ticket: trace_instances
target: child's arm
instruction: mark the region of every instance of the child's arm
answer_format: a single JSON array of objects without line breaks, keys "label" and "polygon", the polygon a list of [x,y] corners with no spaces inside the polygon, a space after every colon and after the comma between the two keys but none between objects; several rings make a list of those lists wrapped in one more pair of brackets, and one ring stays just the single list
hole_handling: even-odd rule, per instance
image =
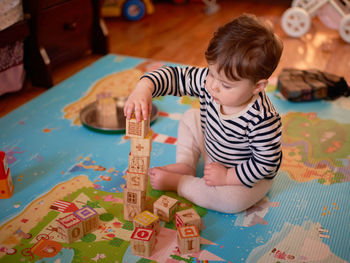
[{"label": "child's arm", "polygon": [[130,119],[133,112],[135,112],[135,116],[137,121],[141,121],[141,116],[145,120],[147,120],[149,113],[150,115],[152,104],[152,94],[154,90],[153,82],[146,78],[143,78],[137,83],[135,88],[129,96],[125,104],[124,109],[124,116],[128,119]]}]

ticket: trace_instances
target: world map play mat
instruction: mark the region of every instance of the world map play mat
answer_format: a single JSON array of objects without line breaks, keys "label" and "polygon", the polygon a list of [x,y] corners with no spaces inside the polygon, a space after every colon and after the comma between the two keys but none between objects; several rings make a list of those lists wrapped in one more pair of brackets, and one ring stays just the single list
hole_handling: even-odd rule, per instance
[{"label": "world map play mat", "polygon": [[[155,191],[148,187],[146,205],[150,209],[157,198],[164,194],[180,200],[179,209],[195,208],[203,221],[203,229],[201,233],[201,252],[181,256],[177,246],[174,222],[162,223],[153,254],[150,258],[142,258],[132,255],[129,243],[133,225],[123,218],[123,190],[131,142],[121,133],[106,133],[93,131],[80,124],[79,113],[82,108],[95,100],[97,93],[108,92],[117,97],[127,96],[141,75],[145,72],[169,63],[116,55],[107,55],[90,66],[9,114],[0,119],[0,149],[6,153],[14,184],[14,193],[11,199],[0,199],[0,262],[158,262],[162,263],[223,261],[228,262],[325,262],[350,262],[350,98],[340,98],[335,101],[319,101],[303,103],[294,103],[284,100],[276,90],[273,78],[267,90],[269,96],[283,117],[283,163],[272,188],[265,198],[246,211],[234,215],[215,212],[194,205],[172,192]],[[150,167],[169,164],[175,161],[177,127],[183,113],[191,107],[198,107],[198,101],[188,97],[178,98],[169,96],[153,100],[159,111],[159,116],[151,127],[154,133]],[[97,230],[72,243],[67,243],[57,234],[57,219],[87,205],[95,209],[99,213],[100,224]],[[54,244],[46,254],[37,247],[46,243]]]}]

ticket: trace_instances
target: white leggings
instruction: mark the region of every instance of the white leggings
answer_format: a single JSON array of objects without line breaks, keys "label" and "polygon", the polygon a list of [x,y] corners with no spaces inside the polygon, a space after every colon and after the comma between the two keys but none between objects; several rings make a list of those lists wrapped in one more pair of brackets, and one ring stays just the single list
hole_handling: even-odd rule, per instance
[{"label": "white leggings", "polygon": [[[274,180],[262,180],[254,185],[254,187],[250,188],[243,186],[208,186],[202,178],[189,175],[182,177],[178,185],[177,191],[179,195],[187,199],[195,204],[205,208],[227,213],[237,213],[247,209],[263,198],[272,186]],[[196,169],[199,158],[202,154],[205,163],[212,162],[205,153],[204,148],[204,138],[200,123],[200,113],[198,109],[189,109],[184,115],[179,124],[178,135],[176,158],[176,163],[184,163]]]}]

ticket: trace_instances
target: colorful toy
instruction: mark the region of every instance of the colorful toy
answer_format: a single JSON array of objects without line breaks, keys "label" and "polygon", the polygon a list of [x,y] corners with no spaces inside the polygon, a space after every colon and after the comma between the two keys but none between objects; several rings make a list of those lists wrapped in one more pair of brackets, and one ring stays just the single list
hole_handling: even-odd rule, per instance
[{"label": "colorful toy", "polygon": [[202,221],[200,217],[196,211],[192,208],[184,210],[175,213],[175,223],[177,228],[184,226],[195,225],[199,230],[201,227]]},{"label": "colorful toy", "polygon": [[345,42],[350,43],[350,0],[294,0],[292,3],[292,7],[288,9],[284,12],[282,16],[281,23],[283,29],[289,36],[296,37],[300,37],[306,33],[307,33],[310,27],[312,18],[317,15],[317,11],[323,8],[331,6],[336,12],[339,16],[338,30],[341,37]]},{"label": "colorful toy", "polygon": [[13,193],[14,186],[13,184],[11,175],[10,170],[8,167],[8,163],[7,161],[5,152],[1,151],[0,152],[0,198],[2,199],[11,197]]},{"label": "colorful toy", "polygon": [[146,210],[134,217],[134,222],[133,220],[134,227],[140,227],[150,229],[156,230],[155,231],[157,235],[160,231],[160,221],[159,217],[150,212]]},{"label": "colorful toy", "polygon": [[162,195],[158,200],[154,202],[153,207],[153,213],[158,216],[162,220],[169,223],[170,221],[174,219],[178,203],[178,200],[175,199],[165,195]]},{"label": "colorful toy", "polygon": [[150,257],[152,253],[152,251],[155,245],[155,231],[151,229],[136,227],[131,236],[130,240],[131,252],[132,254],[141,256],[146,257]]},{"label": "colorful toy", "polygon": [[154,14],[154,7],[151,0],[105,0],[103,6],[101,10],[102,16],[107,17],[118,17],[122,15],[127,19],[132,21],[136,21],[142,18],[146,14],[144,13],[150,14]]}]

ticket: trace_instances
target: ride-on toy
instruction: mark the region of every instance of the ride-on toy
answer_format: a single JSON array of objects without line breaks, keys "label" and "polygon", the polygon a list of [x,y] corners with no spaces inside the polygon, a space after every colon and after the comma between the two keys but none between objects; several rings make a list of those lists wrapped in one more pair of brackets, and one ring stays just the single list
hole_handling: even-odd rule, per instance
[{"label": "ride-on toy", "polygon": [[151,0],[105,0],[101,11],[103,17],[118,17],[122,15],[127,19],[132,21],[136,21],[142,18],[146,14],[144,13],[151,14],[154,12],[154,7]]}]

